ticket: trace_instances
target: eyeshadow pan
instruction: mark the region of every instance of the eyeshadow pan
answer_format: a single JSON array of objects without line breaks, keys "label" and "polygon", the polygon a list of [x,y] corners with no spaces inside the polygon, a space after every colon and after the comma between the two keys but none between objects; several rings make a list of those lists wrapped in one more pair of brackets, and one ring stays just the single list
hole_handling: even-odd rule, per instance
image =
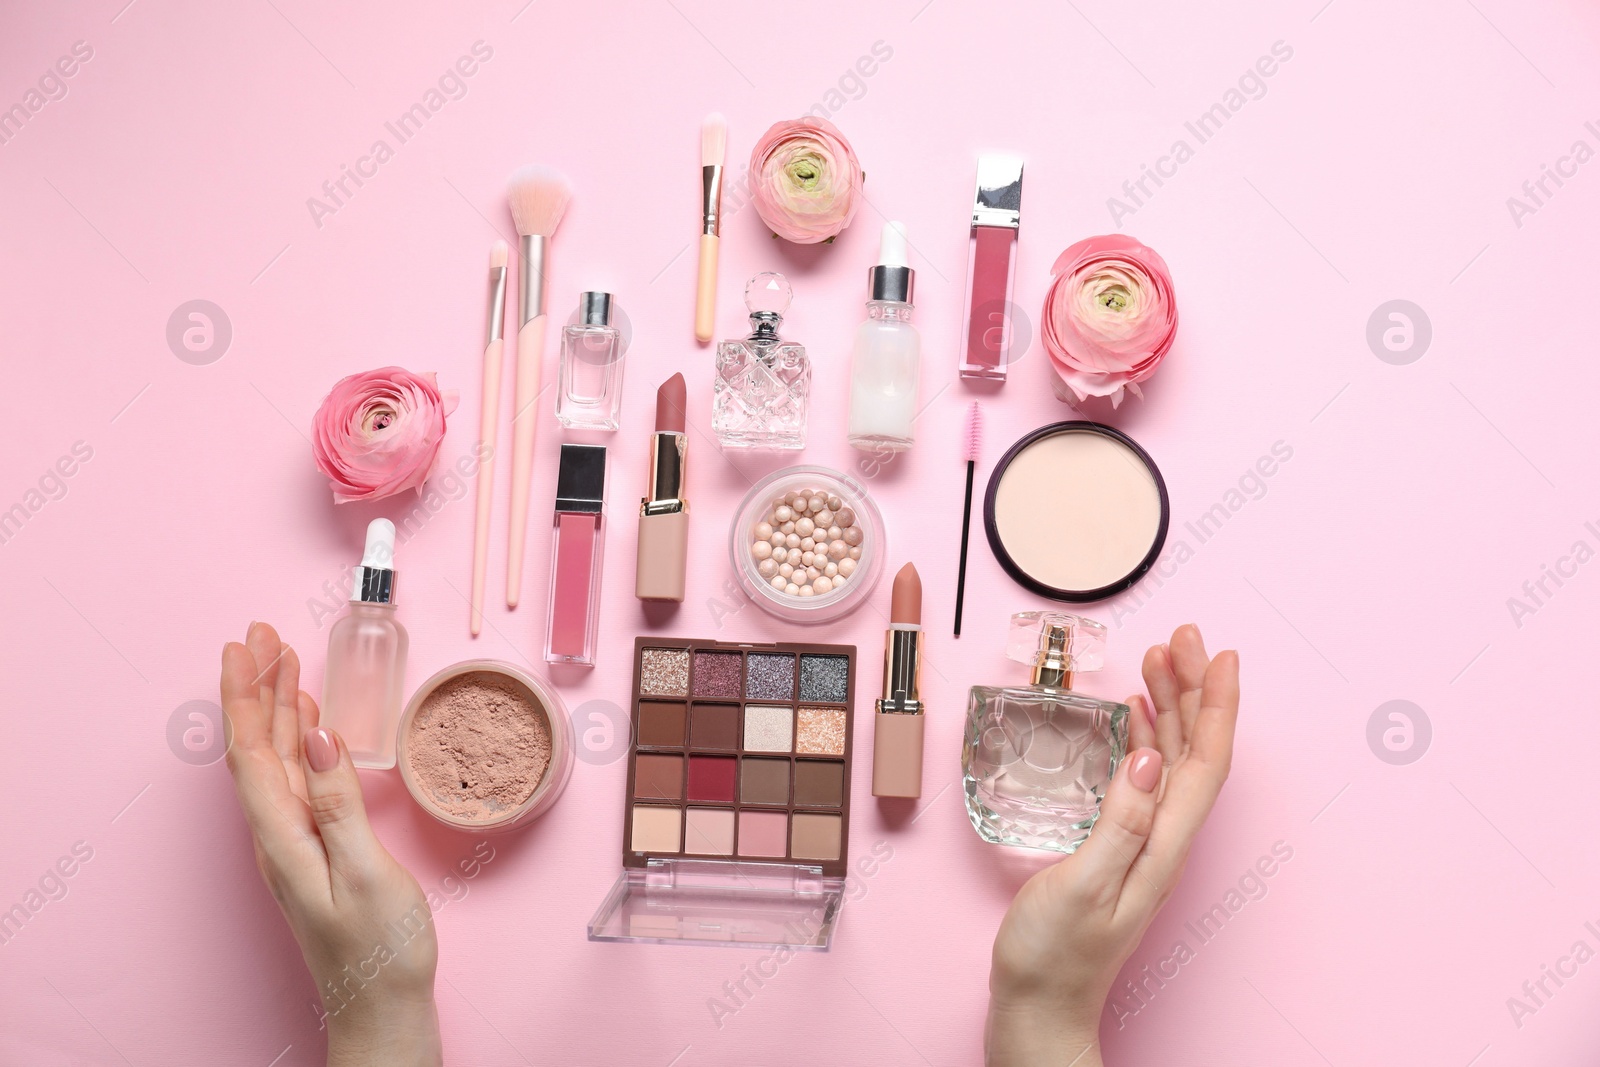
[{"label": "eyeshadow pan", "polygon": [[691,808],[687,809],[684,853],[688,854],[728,856],[733,854],[735,831],[735,813],[730,809]]},{"label": "eyeshadow pan", "polygon": [[696,704],[691,708],[690,733],[692,746],[699,750],[736,751],[739,747],[739,708],[735,705],[710,705]]},{"label": "eyeshadow pan", "polygon": [[679,755],[670,755],[639,753],[636,758],[635,769],[635,797],[642,799],[680,800],[683,794],[683,757]]},{"label": "eyeshadow pan", "polygon": [[803,753],[829,755],[843,755],[845,748],[845,735],[846,713],[840,709],[803,708],[798,713],[796,751]]},{"label": "eyeshadow pan", "polygon": [[790,654],[753,653],[748,656],[745,693],[749,700],[786,701],[794,699],[795,657]]},{"label": "eyeshadow pan", "polygon": [[787,805],[789,796],[789,761],[784,759],[754,758],[747,757],[741,761],[740,803],[747,804]]},{"label": "eyeshadow pan", "polygon": [[738,817],[738,855],[761,858],[785,858],[787,851],[788,815],[782,812],[740,811]]},{"label": "eyeshadow pan", "polygon": [[639,711],[638,744],[642,746],[683,748],[685,742],[686,706],[680,703],[641,702]]},{"label": "eyeshadow pan", "polygon": [[838,860],[841,854],[842,838],[842,824],[840,816],[831,814],[796,813],[793,817],[792,845],[791,856],[796,859],[810,859],[824,861]]},{"label": "eyeshadow pan", "polygon": [[841,807],[843,801],[844,767],[843,762],[811,760],[802,760],[795,763],[795,784],[794,795],[796,805]]},{"label": "eyeshadow pan", "polygon": [[759,705],[750,705],[745,708],[744,746],[747,751],[788,753],[792,748],[793,724],[792,709],[786,707]]},{"label": "eyeshadow pan", "polygon": [[718,652],[696,651],[693,658],[694,670],[693,695],[697,697],[715,697],[738,699],[741,691],[742,655],[737,652]]},{"label": "eyeshadow pan", "polygon": [[800,700],[841,704],[847,701],[849,666],[845,656],[808,654],[800,656]]},{"label": "eyeshadow pan", "polygon": [[680,808],[640,804],[633,806],[631,842],[632,851],[638,852],[675,853],[680,850],[681,832]]},{"label": "eyeshadow pan", "polygon": [[641,653],[640,677],[642,694],[648,696],[688,696],[689,654],[687,650],[675,649],[645,648]]},{"label": "eyeshadow pan", "polygon": [[692,801],[710,801],[733,802],[735,794],[736,760],[731,757],[701,756],[690,756],[689,764],[687,798]]}]

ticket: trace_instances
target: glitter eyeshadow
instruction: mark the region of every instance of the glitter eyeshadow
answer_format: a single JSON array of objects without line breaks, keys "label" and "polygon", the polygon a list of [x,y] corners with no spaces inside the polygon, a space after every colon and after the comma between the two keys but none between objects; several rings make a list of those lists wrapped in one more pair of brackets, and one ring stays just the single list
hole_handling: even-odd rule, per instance
[{"label": "glitter eyeshadow", "polygon": [[741,654],[737,652],[714,652],[696,651],[694,655],[694,681],[693,692],[696,697],[718,697],[738,700],[741,690]]},{"label": "glitter eyeshadow", "polygon": [[792,747],[793,725],[791,708],[785,707],[750,705],[745,708],[745,750],[750,751],[788,753]]},{"label": "glitter eyeshadow", "polygon": [[843,755],[845,747],[846,712],[835,709],[801,707],[798,713],[795,751],[803,753],[834,755]]},{"label": "glitter eyeshadow", "polygon": [[687,650],[675,649],[645,648],[641,653],[640,671],[641,679],[641,692],[646,695],[661,696],[686,696],[688,692],[689,654]]},{"label": "glitter eyeshadow", "polygon": [[794,695],[795,657],[788,654],[751,653],[748,658],[746,674],[746,698],[756,700],[792,700]]},{"label": "glitter eyeshadow", "polygon": [[846,657],[825,655],[802,655],[800,663],[800,700],[826,703],[845,703],[847,699],[849,675],[849,662]]}]

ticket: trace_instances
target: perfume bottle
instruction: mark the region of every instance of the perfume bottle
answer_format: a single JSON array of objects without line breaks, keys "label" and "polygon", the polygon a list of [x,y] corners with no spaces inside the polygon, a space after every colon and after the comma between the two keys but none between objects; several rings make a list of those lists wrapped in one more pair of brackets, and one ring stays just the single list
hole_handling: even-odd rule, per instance
[{"label": "perfume bottle", "polygon": [[915,273],[907,264],[905,226],[898,222],[888,222],[882,230],[879,264],[869,269],[868,317],[856,331],[852,361],[848,440],[857,449],[874,452],[900,452],[912,446],[920,372],[920,336],[911,322]]},{"label": "perfume bottle", "polygon": [[624,353],[621,334],[611,323],[613,300],[611,293],[590,291],[581,293],[577,322],[563,328],[556,401],[556,416],[564,427],[615,431],[619,429],[624,365]]},{"label": "perfume bottle", "polygon": [[1033,665],[1032,685],[1008,687],[975,686],[971,690],[963,744],[963,782],[968,814],[978,834],[988,842],[1072,853],[1087,839],[1099,813],[1099,804],[1127,748],[1129,706],[1071,691],[1073,672],[1098,670],[1103,662],[1106,627],[1092,620],[1058,612],[1026,612],[1013,615],[1006,651],[1010,658]]},{"label": "perfume bottle", "polygon": [[358,768],[386,769],[395,767],[397,730],[402,711],[402,698],[408,647],[408,633],[395,617],[393,560],[396,530],[391,520],[380,518],[369,523],[362,562],[354,568],[354,581],[348,613],[335,623],[329,635],[320,724],[338,731]]},{"label": "perfume bottle", "polygon": [[805,447],[808,399],[811,373],[810,362],[802,345],[780,339],[777,330],[792,299],[792,290],[782,274],[767,272],[754,276],[745,287],[745,300],[753,330],[746,339],[724,341],[718,344],[713,405],[713,428],[722,447],[770,450],[797,450]]}]

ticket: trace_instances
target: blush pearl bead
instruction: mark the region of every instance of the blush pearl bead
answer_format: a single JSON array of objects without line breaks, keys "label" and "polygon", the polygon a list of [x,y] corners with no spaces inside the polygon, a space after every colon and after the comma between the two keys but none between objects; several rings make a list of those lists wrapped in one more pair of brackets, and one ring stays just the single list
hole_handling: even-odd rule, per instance
[{"label": "blush pearl bead", "polygon": [[785,590],[786,593],[791,596],[798,596],[800,592],[800,587],[795,584],[792,581],[786,585]]},{"label": "blush pearl bead", "polygon": [[830,578],[824,575],[818,577],[813,581],[812,586],[818,596],[830,592],[833,586]]},{"label": "blush pearl bead", "polygon": [[859,527],[853,525],[846,528],[843,532],[843,539],[847,545],[853,546],[857,546],[861,544],[864,538],[863,533]]},{"label": "blush pearl bead", "polygon": [[792,576],[794,570],[794,566],[786,562],[781,562],[777,569],[779,574],[787,579]]},{"label": "blush pearl bead", "polygon": [[784,590],[788,584],[786,579],[782,574],[771,577],[769,584],[774,588],[780,590]]},{"label": "blush pearl bead", "polygon": [[791,533],[786,536],[786,546],[791,549],[798,549],[800,542],[800,537],[796,534]]},{"label": "blush pearl bead", "polygon": [[830,558],[839,558],[844,556],[848,551],[849,546],[848,547],[842,538],[833,540],[828,544],[828,549]]},{"label": "blush pearl bead", "polygon": [[773,555],[773,547],[767,540],[757,540],[752,547],[752,551],[755,558],[759,561],[764,561]]},{"label": "blush pearl bead", "polygon": [[[758,573],[764,578],[770,580],[773,576],[777,574],[778,563],[769,558],[761,560],[758,566]],[[829,566],[834,567],[831,563]]]},{"label": "blush pearl bead", "polygon": [[[839,565],[829,561],[823,569],[824,576],[831,579],[838,575],[839,571]],[[771,561],[764,561],[763,566],[764,566]]]},{"label": "blush pearl bead", "polygon": [[849,557],[853,560],[859,561],[862,554],[862,549],[859,547],[853,547],[849,549]]},{"label": "blush pearl bead", "polygon": [[846,588],[862,557],[868,530],[856,524],[856,513],[842,497],[803,483],[767,499],[765,513],[757,517],[750,527],[749,557],[755,578],[785,596],[800,599],[832,595]]},{"label": "blush pearl bead", "polygon": [[830,495],[827,499],[827,504],[828,508],[835,511],[839,510],[843,503],[841,498],[836,495]]},{"label": "blush pearl bead", "polygon": [[855,515],[853,509],[847,508],[835,509],[834,522],[843,527],[847,527],[854,524],[855,520]]},{"label": "blush pearl bead", "polygon": [[791,521],[794,517],[793,512],[789,506],[784,505],[776,508],[773,517],[779,523]]},{"label": "blush pearl bead", "polygon": [[827,527],[826,535],[828,540],[832,541],[837,540],[841,540],[843,535],[843,529],[836,524]]},{"label": "blush pearl bead", "polygon": [[849,577],[853,572],[856,567],[856,560],[847,558],[842,560],[837,564],[838,574],[844,577]]},{"label": "blush pearl bead", "polygon": [[817,546],[812,537],[802,537],[800,544],[801,550],[807,552],[811,551]]},{"label": "blush pearl bead", "polygon": [[782,524],[779,528],[779,532],[783,533],[786,536],[794,532],[795,527],[795,523],[791,521]]},{"label": "blush pearl bead", "polygon": [[815,529],[815,524],[813,520],[808,517],[803,517],[796,521],[794,531],[803,538],[810,536]]},{"label": "blush pearl bead", "polygon": [[769,523],[764,521],[756,525],[754,536],[758,540],[769,540],[775,528]]}]

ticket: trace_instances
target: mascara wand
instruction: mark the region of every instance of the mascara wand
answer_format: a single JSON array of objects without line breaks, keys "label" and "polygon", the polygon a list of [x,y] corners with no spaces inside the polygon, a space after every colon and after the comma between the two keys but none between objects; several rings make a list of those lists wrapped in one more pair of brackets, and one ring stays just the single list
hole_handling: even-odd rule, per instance
[{"label": "mascara wand", "polygon": [[982,422],[980,405],[975,401],[969,408],[964,436],[965,446],[966,478],[965,499],[958,573],[958,584],[955,603],[954,636],[960,638],[969,543],[975,468],[980,451]]}]

